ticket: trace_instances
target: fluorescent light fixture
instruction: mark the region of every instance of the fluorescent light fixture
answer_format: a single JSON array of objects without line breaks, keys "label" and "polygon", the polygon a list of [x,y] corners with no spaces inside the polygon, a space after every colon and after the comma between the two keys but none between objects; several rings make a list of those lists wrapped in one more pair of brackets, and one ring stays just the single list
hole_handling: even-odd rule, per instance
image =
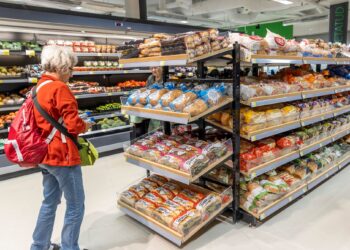
[{"label": "fluorescent light fixture", "polygon": [[180,23],[187,24],[189,22],[186,20],[181,20]]},{"label": "fluorescent light fixture", "polygon": [[293,2],[288,0],[272,0],[274,1],[282,4],[287,5],[293,4]]},{"label": "fluorescent light fixture", "polygon": [[81,6],[76,6],[75,9],[80,10],[84,7]]}]

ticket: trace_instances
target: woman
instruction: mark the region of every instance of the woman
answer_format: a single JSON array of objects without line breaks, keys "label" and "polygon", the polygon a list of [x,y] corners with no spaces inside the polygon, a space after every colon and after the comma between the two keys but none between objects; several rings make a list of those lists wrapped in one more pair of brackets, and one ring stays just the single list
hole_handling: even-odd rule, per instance
[{"label": "woman", "polygon": [[[144,119],[140,117],[134,116],[130,116],[130,122],[135,124],[136,127],[140,128],[141,131],[139,135],[136,136],[140,136],[156,129],[161,126],[160,125],[160,121],[156,120]],[[146,88],[150,87],[154,84],[157,84],[163,86],[163,71],[161,67],[151,67],[150,69],[152,73],[148,78],[146,84]]]},{"label": "woman", "polygon": [[[79,250],[78,241],[81,225],[84,213],[84,190],[83,186],[79,152],[75,144],[70,139],[62,136],[57,130],[52,140],[48,146],[48,152],[41,165],[43,177],[43,189],[44,199],[42,203],[37,222],[33,235],[33,243],[30,250],[36,250],[59,249],[59,247],[50,242],[54,224],[56,210],[63,194],[66,200],[67,205],[61,239],[62,250]],[[75,136],[88,130],[92,125],[84,122],[78,115],[78,106],[75,98],[66,84],[71,76],[73,69],[77,62],[77,58],[70,47],[46,46],[43,50],[41,56],[41,63],[45,72],[38,83],[38,86],[45,82],[42,87],[38,90],[37,96],[39,104],[56,120],[62,118],[64,125],[70,133]],[[50,123],[43,118],[36,109],[34,113],[37,124],[42,130],[44,135],[48,136],[52,129]]]}]

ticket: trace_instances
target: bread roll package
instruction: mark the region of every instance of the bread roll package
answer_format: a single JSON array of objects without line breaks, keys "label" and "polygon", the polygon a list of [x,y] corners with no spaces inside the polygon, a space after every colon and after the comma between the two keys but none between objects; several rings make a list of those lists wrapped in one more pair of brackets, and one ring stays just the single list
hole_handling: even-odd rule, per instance
[{"label": "bread roll package", "polygon": [[175,195],[169,190],[163,187],[160,187],[151,192],[156,193],[164,199],[164,200],[173,199]]},{"label": "bread roll package", "polygon": [[180,170],[189,173],[193,176],[198,174],[201,171],[208,166],[209,162],[210,161],[208,157],[202,154],[198,154],[200,155],[196,155],[184,162],[184,163],[180,165]]},{"label": "bread roll package", "polygon": [[139,99],[142,92],[146,91],[146,89],[139,89],[141,90],[137,90],[130,95],[127,100],[127,104],[130,105],[135,105]]},{"label": "bread roll package", "polygon": [[150,192],[159,187],[160,186],[156,183],[152,181],[145,179],[143,179],[140,183],[140,185],[143,185],[146,189],[150,191]]},{"label": "bread roll package", "polygon": [[164,107],[168,107],[170,103],[180,96],[181,95],[184,93],[180,90],[174,89],[176,90],[172,90],[165,94],[161,97],[160,104]]},{"label": "bread roll package", "polygon": [[124,202],[129,205],[133,207],[134,207],[136,202],[139,200],[138,196],[134,193],[128,190],[127,190],[123,192],[122,192],[120,196],[120,201]]},{"label": "bread roll package", "polygon": [[175,111],[182,112],[187,105],[192,102],[197,98],[197,95],[194,93],[192,92],[188,92],[181,95],[172,102],[171,102],[169,106]]},{"label": "bread roll package", "polygon": [[192,202],[197,203],[199,202],[206,197],[205,196],[203,193],[202,193],[186,188],[187,189],[183,189],[180,193],[179,196],[184,197],[189,200],[194,201]]},{"label": "bread roll package", "polygon": [[169,181],[168,180],[168,179],[164,177],[159,175],[153,174],[154,175],[149,176],[151,177],[145,178],[156,183],[160,186],[161,186]]},{"label": "bread roll package", "polygon": [[154,210],[157,206],[156,204],[152,202],[147,200],[148,199],[139,199],[135,204],[135,209],[136,209],[141,212],[151,217]]},{"label": "bread roll package", "polygon": [[158,90],[150,94],[147,98],[147,102],[153,106],[156,106],[159,102],[162,96],[168,92],[168,90],[166,89],[162,89]]},{"label": "bread roll package", "polygon": [[200,213],[196,210],[195,211],[194,209],[187,212],[183,215],[177,218],[173,223],[172,228],[178,232],[184,235],[185,235],[191,232],[191,230],[197,226],[201,223],[201,217]]},{"label": "bread roll package", "polygon": [[161,223],[169,227],[170,227],[172,223],[176,217],[177,216],[176,213],[167,208],[160,206],[152,211],[152,217]]},{"label": "bread roll package", "polygon": [[192,201],[189,200],[185,198],[182,197],[184,196],[178,196],[180,195],[176,196],[173,200],[173,201],[182,206],[185,207],[186,210],[190,210],[195,208],[196,204]]},{"label": "bread roll package", "polygon": [[208,219],[209,216],[221,208],[222,202],[220,196],[216,194],[209,194],[201,201],[197,204],[196,209],[201,213],[202,217],[203,221],[204,220]]},{"label": "bread roll package", "polygon": [[131,193],[132,191],[139,199],[146,195],[146,194],[150,192],[149,191],[145,186],[138,184],[132,186],[128,189]]},{"label": "bread roll package", "polygon": [[175,216],[178,216],[183,213],[187,211],[186,210],[185,207],[182,206],[171,200],[168,200],[162,204],[162,207],[164,207],[170,210],[175,214],[177,215]]},{"label": "bread roll package", "polygon": [[168,182],[166,183],[161,187],[165,188],[174,194],[175,196],[179,194],[177,193],[180,193],[182,189],[178,184],[172,182]]}]

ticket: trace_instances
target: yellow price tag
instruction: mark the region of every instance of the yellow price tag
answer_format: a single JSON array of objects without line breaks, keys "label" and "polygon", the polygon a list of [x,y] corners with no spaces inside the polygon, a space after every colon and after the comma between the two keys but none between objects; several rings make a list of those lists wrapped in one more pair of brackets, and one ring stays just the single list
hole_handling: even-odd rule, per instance
[{"label": "yellow price tag", "polygon": [[34,56],[36,55],[34,54],[36,54],[34,50],[26,50],[26,55],[31,57]]},{"label": "yellow price tag", "polygon": [[97,56],[102,56],[102,53],[97,53]]},{"label": "yellow price tag", "polygon": [[123,72],[124,74],[128,74],[128,70],[124,70]]},{"label": "yellow price tag", "polygon": [[78,95],[76,95],[75,98],[78,99],[81,97]]},{"label": "yellow price tag", "polygon": [[256,136],[251,136],[251,141],[255,141],[256,140]]},{"label": "yellow price tag", "polygon": [[325,116],[322,116],[321,119],[324,120],[325,118]]},{"label": "yellow price tag", "polygon": [[266,218],[266,216],[263,212],[260,216],[261,221],[262,220]]},{"label": "yellow price tag", "polygon": [[301,126],[305,126],[305,123],[303,122],[301,122]]},{"label": "yellow price tag", "polygon": [[163,61],[160,61],[160,66],[165,66],[165,63],[167,62]]},{"label": "yellow price tag", "polygon": [[306,95],[304,94],[302,94],[302,98],[305,99],[306,97]]},{"label": "yellow price tag", "polygon": [[251,107],[256,107],[256,102],[252,102],[251,105]]},{"label": "yellow price tag", "polygon": [[94,71],[89,71],[89,74],[92,74],[90,75],[94,74]]},{"label": "yellow price tag", "polygon": [[335,112],[334,115],[335,116],[337,116],[339,114]]},{"label": "yellow price tag", "polygon": [[1,84],[5,81],[2,80],[0,80],[0,84]]},{"label": "yellow price tag", "polygon": [[123,64],[118,64],[120,65],[117,67],[122,68],[125,66]]},{"label": "yellow price tag", "polygon": [[293,199],[291,196],[290,196],[288,199],[290,203]]},{"label": "yellow price tag", "polygon": [[0,50],[0,55],[10,55],[10,51],[8,50]]},{"label": "yellow price tag", "polygon": [[30,83],[37,83],[38,82],[38,78],[29,78],[28,81]]},{"label": "yellow price tag", "polygon": [[252,172],[250,176],[252,180],[254,178],[257,176],[256,172],[253,172],[253,174]]},{"label": "yellow price tag", "polygon": [[112,93],[109,93],[106,95],[111,96],[112,96]]}]

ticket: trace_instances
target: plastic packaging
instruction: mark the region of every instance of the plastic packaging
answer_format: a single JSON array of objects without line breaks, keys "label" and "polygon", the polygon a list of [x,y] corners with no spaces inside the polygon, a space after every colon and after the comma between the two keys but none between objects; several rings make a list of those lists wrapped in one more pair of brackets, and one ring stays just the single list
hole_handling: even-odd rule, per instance
[{"label": "plastic packaging", "polygon": [[185,107],[190,103],[194,101],[197,97],[197,96],[195,93],[191,92],[187,92],[181,95],[172,102],[171,102],[169,106],[175,111],[182,112]]},{"label": "plastic packaging", "polygon": [[209,106],[213,106],[218,104],[224,100],[224,95],[226,91],[226,87],[223,85],[219,85],[221,86],[211,88],[204,90],[200,91],[199,95],[201,99],[208,103]]},{"label": "plastic packaging", "polygon": [[284,49],[286,45],[286,39],[279,35],[274,33],[267,29],[267,33],[265,38],[268,44],[270,49],[273,50],[284,50]]},{"label": "plastic packaging", "polygon": [[212,214],[218,210],[219,210],[222,204],[221,197],[215,194],[209,194],[202,200],[197,204],[196,209],[200,212],[202,216],[202,220],[205,220],[209,218],[211,214]]},{"label": "plastic packaging", "polygon": [[189,113],[192,117],[195,116],[196,116],[202,113],[208,109],[206,102],[200,99],[196,99],[194,102],[186,106],[183,110],[184,113]]},{"label": "plastic packaging", "polygon": [[184,235],[187,235],[194,227],[198,226],[201,222],[201,215],[198,211],[193,209],[193,210],[188,211],[183,215],[182,215],[175,219],[175,220],[172,225],[172,228],[178,232]]},{"label": "plastic packaging", "polygon": [[265,114],[266,114],[266,123],[268,127],[279,125],[282,123],[282,113],[280,109],[269,109],[271,110],[267,110]]},{"label": "plastic packaging", "polygon": [[162,96],[168,92],[169,91],[165,89],[161,89],[159,90],[158,90],[150,94],[147,98],[147,103],[151,104],[152,106],[156,106],[159,102]]},{"label": "plastic packaging", "polygon": [[172,90],[162,96],[160,102],[160,104],[164,107],[168,107],[170,103],[183,94],[183,91],[179,90]]}]

